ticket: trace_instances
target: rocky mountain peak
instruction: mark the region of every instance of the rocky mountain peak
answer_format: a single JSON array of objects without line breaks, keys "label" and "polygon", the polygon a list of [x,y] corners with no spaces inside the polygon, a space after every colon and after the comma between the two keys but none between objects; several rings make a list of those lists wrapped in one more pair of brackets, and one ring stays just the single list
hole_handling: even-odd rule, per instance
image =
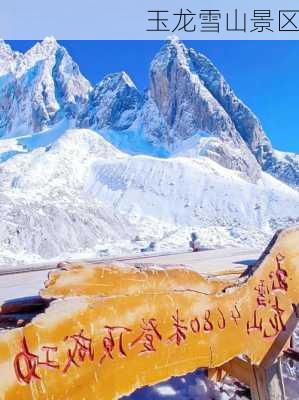
[{"label": "rocky mountain peak", "polygon": [[164,45],[156,55],[153,60],[151,65],[151,69],[158,68],[167,68],[169,63],[173,63],[175,62],[182,67],[187,66],[188,50],[181,40],[180,42],[179,37],[174,36],[170,36]]},{"label": "rocky mountain peak", "polygon": [[38,62],[42,60],[48,60],[48,62],[52,62],[55,57],[56,51],[61,47],[55,39],[49,37],[40,42],[38,42],[30,49],[25,53],[24,53],[21,61],[17,71],[17,75],[20,76],[35,65]]},{"label": "rocky mountain peak", "polygon": [[99,82],[95,87],[95,92],[106,92],[111,91],[111,92],[124,90],[127,89],[137,91],[137,89],[135,85],[131,79],[126,72],[122,71],[120,72],[112,73],[105,76],[102,81]]},{"label": "rocky mountain peak", "polygon": [[4,75],[12,73],[15,71],[18,60],[21,58],[21,53],[13,51],[11,47],[2,39],[0,39],[0,77]]},{"label": "rocky mountain peak", "polygon": [[19,55],[12,73],[0,86],[0,136],[8,137],[23,135],[40,131],[65,118],[70,119],[76,116],[81,105],[86,102],[91,88],[90,83],[83,77],[78,67],[64,47],[60,46],[54,38],[47,38],[41,42],[36,43],[33,47],[24,54]]},{"label": "rocky mountain peak", "polygon": [[191,138],[196,137],[197,149],[197,156],[204,155],[214,159],[222,165],[229,168],[240,170],[251,179],[256,180],[259,175],[260,168],[255,158],[238,131],[230,114],[215,96],[202,78],[200,72],[194,63],[192,55],[185,45],[176,38],[170,38],[154,58],[150,70],[150,91],[149,95],[156,105],[167,125],[166,136],[161,138],[170,151],[180,152],[180,148],[185,148],[187,143]]},{"label": "rocky mountain peak", "polygon": [[110,129],[121,130],[129,128],[136,119],[138,110],[139,110],[143,101],[143,97],[136,87],[131,78],[124,72],[120,72],[110,74],[104,77],[103,80],[96,85],[90,96],[89,101],[82,115],[79,119],[79,125],[92,127],[95,129],[99,129],[106,127]]}]

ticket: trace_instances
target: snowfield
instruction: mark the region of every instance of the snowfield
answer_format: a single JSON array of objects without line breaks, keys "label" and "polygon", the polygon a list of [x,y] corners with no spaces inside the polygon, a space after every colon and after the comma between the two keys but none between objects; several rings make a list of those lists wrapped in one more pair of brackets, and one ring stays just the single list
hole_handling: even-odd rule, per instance
[{"label": "snowfield", "polygon": [[251,183],[244,179],[236,172],[225,168],[205,157],[200,157],[196,159],[178,157],[166,159],[160,159],[144,156],[136,156],[122,159],[108,160],[103,159],[95,162],[92,166],[92,173],[87,186],[87,191],[106,203],[112,204],[114,208],[127,213],[133,213],[138,217],[148,216],[172,224],[177,224],[181,226],[196,226],[206,227],[214,224],[220,226],[244,226],[264,230],[271,228],[271,219],[288,222],[290,216],[299,214],[298,193],[263,172],[257,184]]},{"label": "snowfield", "polygon": [[[50,129],[32,136],[0,140],[0,156],[6,153],[6,160],[0,164],[0,207],[2,218],[0,233],[0,264],[28,262],[71,257],[97,257],[101,255],[119,255],[139,252],[140,248],[152,240],[157,241],[157,250],[187,249],[190,232],[194,230],[198,232],[202,245],[206,247],[243,246],[263,247],[278,227],[288,225],[299,220],[299,193],[266,173],[262,173],[260,180],[255,184],[250,182],[239,172],[227,169],[208,158],[173,157],[166,159],[144,156],[131,156],[118,150],[97,133],[86,129],[69,129],[64,132],[59,124]],[[137,235],[141,239],[137,243],[134,239]]]},{"label": "snowfield", "polygon": [[[75,254],[80,254],[92,248],[93,254],[98,255],[103,242],[107,243],[124,240],[128,237],[134,237],[136,230],[123,215],[118,214],[109,206],[86,196],[83,188],[88,175],[91,163],[100,157],[122,156],[119,152],[101,138],[97,133],[83,130],[79,131],[68,131],[52,144],[44,148],[40,147],[30,152],[18,154],[0,165],[0,206],[2,217],[0,233],[1,248],[0,263],[6,263],[10,261],[22,262],[65,257]],[[49,143],[49,132],[44,133]],[[20,139],[28,142],[31,137]]]}]

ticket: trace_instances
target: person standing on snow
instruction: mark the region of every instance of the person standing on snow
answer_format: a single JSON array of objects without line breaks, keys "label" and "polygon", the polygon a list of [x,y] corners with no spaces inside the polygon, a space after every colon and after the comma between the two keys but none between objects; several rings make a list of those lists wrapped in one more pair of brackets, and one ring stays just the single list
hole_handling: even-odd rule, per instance
[{"label": "person standing on snow", "polygon": [[191,247],[193,252],[197,252],[200,251],[200,244],[197,233],[196,232],[192,232],[191,235],[191,241],[189,242],[189,246]]}]

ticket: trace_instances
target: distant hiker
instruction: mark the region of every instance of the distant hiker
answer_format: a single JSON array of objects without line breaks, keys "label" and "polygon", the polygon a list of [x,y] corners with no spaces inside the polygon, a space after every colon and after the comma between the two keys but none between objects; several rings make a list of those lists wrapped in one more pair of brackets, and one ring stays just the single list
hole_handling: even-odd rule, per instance
[{"label": "distant hiker", "polygon": [[191,235],[191,241],[189,242],[189,246],[191,247],[193,252],[197,252],[200,251],[200,244],[197,233],[196,232],[192,232]]},{"label": "distant hiker", "polygon": [[156,242],[152,241],[151,243],[150,241],[149,248],[152,252],[153,251],[156,249]]},{"label": "distant hiker", "polygon": [[198,240],[198,236],[196,232],[192,232],[191,234],[191,238],[193,242],[197,240]]},{"label": "distant hiker", "polygon": [[146,252],[155,251],[156,247],[156,242],[152,241],[153,242],[150,242],[148,246],[146,248],[142,248],[141,251],[142,252]]}]

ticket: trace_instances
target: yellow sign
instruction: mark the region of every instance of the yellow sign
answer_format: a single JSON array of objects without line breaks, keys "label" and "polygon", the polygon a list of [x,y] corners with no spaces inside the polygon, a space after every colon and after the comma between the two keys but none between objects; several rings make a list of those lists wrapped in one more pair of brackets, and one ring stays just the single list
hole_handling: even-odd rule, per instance
[{"label": "yellow sign", "polygon": [[113,400],[131,393],[137,388],[157,383],[174,376],[180,376],[199,368],[212,368],[220,366],[241,354],[253,364],[259,365],[277,338],[287,332],[290,319],[297,311],[299,300],[299,230],[294,228],[278,234],[255,267],[234,282],[205,279],[194,271],[181,267],[136,267],[100,265],[92,266],[74,265],[64,270],[51,273],[45,289],[41,293],[43,297],[56,298],[43,314],[38,315],[24,327],[0,333],[0,400],[83,400]]}]

